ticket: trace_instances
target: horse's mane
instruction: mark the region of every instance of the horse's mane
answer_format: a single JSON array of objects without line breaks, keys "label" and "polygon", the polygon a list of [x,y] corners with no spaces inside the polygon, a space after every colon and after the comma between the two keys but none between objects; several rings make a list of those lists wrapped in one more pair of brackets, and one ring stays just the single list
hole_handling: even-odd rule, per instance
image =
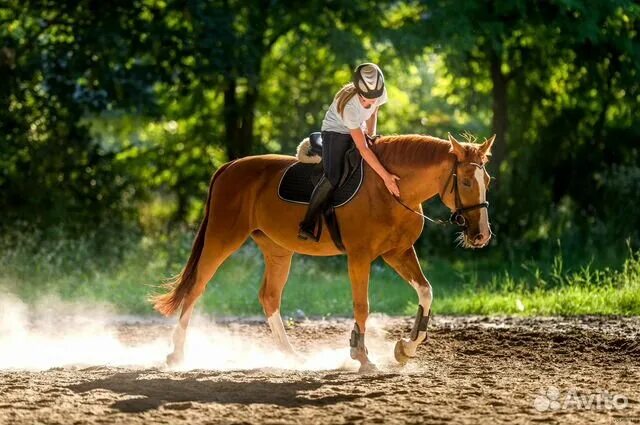
[{"label": "horse's mane", "polygon": [[384,136],[377,139],[373,148],[381,162],[384,164],[414,164],[418,166],[425,166],[425,164],[435,164],[445,160],[449,153],[451,146],[450,142],[439,138],[423,135],[412,134],[408,135],[402,135]]},{"label": "horse's mane", "polygon": [[[418,167],[424,167],[432,164],[436,165],[447,159],[450,156],[451,142],[432,136],[413,134],[401,135],[383,136],[377,139],[373,147],[373,149],[380,160],[384,164],[393,164],[414,165]],[[480,156],[477,146],[472,143],[461,143],[467,152],[468,157]]]}]

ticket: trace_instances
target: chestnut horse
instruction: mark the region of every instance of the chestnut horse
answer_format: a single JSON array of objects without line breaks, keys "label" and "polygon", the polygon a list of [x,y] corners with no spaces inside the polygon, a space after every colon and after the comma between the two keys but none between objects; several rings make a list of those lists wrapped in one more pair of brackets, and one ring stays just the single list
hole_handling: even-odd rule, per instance
[{"label": "chestnut horse", "polygon": [[465,248],[480,248],[486,246],[491,237],[486,198],[489,178],[484,166],[488,159],[495,135],[482,144],[460,143],[449,134],[449,141],[423,135],[399,135],[379,138],[371,147],[388,171],[400,177],[399,184],[402,201],[408,208],[397,202],[374,171],[365,164],[364,181],[357,195],[346,205],[336,210],[345,249],[342,253],[335,246],[328,232],[324,232],[319,242],[298,239],[298,226],[306,210],[306,206],[284,201],[278,197],[278,185],[284,172],[296,159],[290,156],[272,154],[246,157],[224,164],[212,177],[204,215],[185,269],[169,284],[170,292],[153,298],[155,309],[168,316],[181,308],[180,318],[173,335],[174,351],[166,357],[169,365],[179,363],[183,357],[185,336],[195,303],[220,265],[251,236],[264,254],[265,266],[259,298],[276,342],[284,351],[293,353],[279,313],[282,293],[287,280],[293,253],[319,256],[347,254],[349,275],[351,282],[355,321],[351,342],[351,357],[361,362],[361,370],[376,368],[369,360],[364,340],[369,309],[368,292],[371,262],[380,256],[416,290],[419,300],[418,314],[410,338],[398,341],[395,350],[396,359],[402,362],[416,355],[417,346],[427,338],[427,328],[432,300],[432,287],[423,274],[413,245],[420,235],[424,225],[421,203],[437,195],[453,212],[463,229],[460,240]]}]

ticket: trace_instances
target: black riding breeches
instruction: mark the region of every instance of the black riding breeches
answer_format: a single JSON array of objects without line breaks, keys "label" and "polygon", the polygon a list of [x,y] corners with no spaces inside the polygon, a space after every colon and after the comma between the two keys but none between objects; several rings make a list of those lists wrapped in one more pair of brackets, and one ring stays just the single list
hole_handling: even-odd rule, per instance
[{"label": "black riding breeches", "polygon": [[337,187],[341,179],[345,163],[345,155],[348,149],[355,145],[350,134],[337,133],[337,132],[322,131],[322,158],[325,176],[327,177],[334,187]]}]

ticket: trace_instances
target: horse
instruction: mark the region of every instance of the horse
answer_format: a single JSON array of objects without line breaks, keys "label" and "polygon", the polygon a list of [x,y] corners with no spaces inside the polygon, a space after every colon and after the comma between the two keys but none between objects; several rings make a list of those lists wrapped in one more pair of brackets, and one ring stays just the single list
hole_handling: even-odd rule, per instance
[{"label": "horse", "polygon": [[286,169],[296,161],[296,157],[274,154],[249,156],[226,163],[217,170],[211,179],[203,218],[194,240],[192,250],[184,270],[167,283],[168,292],[152,297],[154,309],[167,316],[181,310],[172,338],[175,347],[165,360],[171,367],[183,361],[186,331],[196,302],[221,264],[251,236],[264,256],[265,268],[258,296],[277,346],[286,353],[295,353],[288,339],[280,314],[281,299],[294,253],[317,256],[347,255],[348,273],[351,283],[355,322],[350,341],[350,356],[360,362],[360,371],[376,370],[375,365],[370,361],[365,343],[366,323],[369,313],[368,289],[371,263],[379,256],[416,290],[419,304],[415,322],[409,338],[402,338],[395,344],[394,357],[403,363],[416,356],[417,347],[426,339],[432,301],[432,286],[422,272],[414,246],[424,227],[421,203],[436,196],[452,211],[452,219],[464,228],[459,236],[461,245],[466,248],[482,248],[488,244],[491,236],[486,195],[491,178],[485,169],[496,135],[479,144],[473,143],[475,138],[461,143],[450,134],[446,140],[424,135],[397,135],[380,137],[370,146],[387,170],[400,177],[399,184],[401,199],[394,198],[374,171],[365,164],[363,185],[352,200],[335,211],[341,230],[344,252],[338,249],[326,231],[318,242],[298,239],[298,224],[302,219],[307,206],[286,202],[278,197],[278,185]]}]

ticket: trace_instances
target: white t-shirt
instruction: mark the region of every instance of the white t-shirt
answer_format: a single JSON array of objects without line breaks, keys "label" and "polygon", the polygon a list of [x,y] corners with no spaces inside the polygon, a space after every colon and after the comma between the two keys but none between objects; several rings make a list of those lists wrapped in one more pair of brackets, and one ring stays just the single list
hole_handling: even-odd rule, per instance
[{"label": "white t-shirt", "polygon": [[385,87],[381,96],[368,108],[364,108],[361,104],[357,94],[350,99],[346,104],[342,115],[337,112],[337,100],[334,99],[327,112],[323,121],[321,131],[329,131],[346,134],[349,134],[351,129],[356,129],[361,127],[363,123],[370,118],[376,108],[387,102],[387,92]]}]

